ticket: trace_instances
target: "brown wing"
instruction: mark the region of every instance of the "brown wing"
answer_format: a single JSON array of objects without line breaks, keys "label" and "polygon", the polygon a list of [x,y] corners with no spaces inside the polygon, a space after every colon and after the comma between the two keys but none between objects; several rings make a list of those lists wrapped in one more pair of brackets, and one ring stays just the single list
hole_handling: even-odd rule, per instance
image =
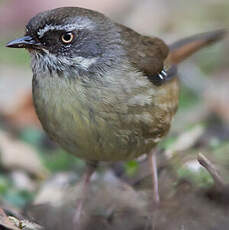
[{"label": "brown wing", "polygon": [[143,36],[137,33],[129,28],[126,27],[121,25],[117,25],[119,26],[121,30],[121,34],[122,38],[125,43],[125,48],[129,59],[133,66],[135,66],[137,70],[143,72],[147,77],[151,78],[158,74],[162,71],[163,67],[164,61],[168,55],[169,49],[167,45],[161,40],[159,39],[160,38]]}]

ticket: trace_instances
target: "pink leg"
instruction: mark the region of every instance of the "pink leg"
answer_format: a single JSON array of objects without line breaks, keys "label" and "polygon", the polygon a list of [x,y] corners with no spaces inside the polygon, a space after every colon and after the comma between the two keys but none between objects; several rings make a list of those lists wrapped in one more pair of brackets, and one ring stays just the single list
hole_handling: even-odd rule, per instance
[{"label": "pink leg", "polygon": [[88,194],[88,189],[91,177],[95,170],[97,166],[97,162],[87,162],[86,170],[83,176],[82,186],[81,195],[82,193],[80,200],[78,202],[76,210],[73,221],[74,225],[79,225],[80,223],[80,219],[82,214],[82,210],[86,199]]},{"label": "pink leg", "polygon": [[153,149],[148,156],[148,158],[150,169],[152,173],[152,177],[153,193],[153,200],[157,205],[160,201],[159,190],[158,183],[158,179],[157,164],[156,155],[156,151],[157,150]]}]

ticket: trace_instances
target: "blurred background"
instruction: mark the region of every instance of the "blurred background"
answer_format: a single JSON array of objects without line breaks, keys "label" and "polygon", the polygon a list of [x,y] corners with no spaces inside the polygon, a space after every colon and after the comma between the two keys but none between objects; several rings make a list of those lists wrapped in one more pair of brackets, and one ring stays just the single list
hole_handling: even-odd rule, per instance
[{"label": "blurred background", "polygon": [[[74,207],[72,200],[76,199],[79,185],[79,179],[84,169],[84,162],[66,153],[51,142],[43,131],[34,112],[31,94],[31,85],[32,75],[28,53],[24,50],[8,49],[4,47],[8,40],[12,40],[24,34],[24,28],[29,19],[37,13],[49,9],[64,6],[75,6],[93,9],[102,12],[116,21],[130,27],[143,34],[160,37],[169,44],[180,38],[186,37],[194,34],[229,27],[229,0],[195,0],[191,1],[171,0],[67,0],[63,1],[53,0],[41,0],[37,1],[23,0],[0,0],[0,184],[0,206],[19,219],[21,215],[43,226],[47,229],[73,229],[70,222]],[[229,62],[228,54],[229,48],[229,37],[226,37],[223,41],[196,54],[182,64],[179,69],[182,85],[179,110],[175,118],[169,135],[160,145],[161,153],[159,157],[159,182],[162,204],[157,210],[152,210],[149,191],[151,187],[149,173],[145,169],[145,160],[113,164],[103,164],[99,171],[94,176],[92,186],[93,199],[87,201],[87,214],[84,221],[85,229],[151,229],[152,224],[157,229],[203,229],[220,230],[229,228],[229,221],[226,214],[229,198],[228,188],[229,168]],[[220,171],[225,185],[221,190],[217,188],[211,175],[197,162],[197,156],[200,152],[209,158]]]}]

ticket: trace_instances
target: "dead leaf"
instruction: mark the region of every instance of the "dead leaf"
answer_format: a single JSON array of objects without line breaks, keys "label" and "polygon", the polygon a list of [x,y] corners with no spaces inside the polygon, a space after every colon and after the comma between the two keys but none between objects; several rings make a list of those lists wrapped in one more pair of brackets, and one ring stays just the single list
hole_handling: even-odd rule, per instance
[{"label": "dead leaf", "polygon": [[169,158],[172,157],[173,153],[178,151],[179,152],[184,151],[192,147],[199,139],[202,134],[203,136],[204,131],[204,127],[200,125],[198,125],[187,131],[182,133],[177,139],[173,145],[167,150],[166,149],[166,154]]},{"label": "dead leaf", "polygon": [[0,111],[3,116],[16,127],[22,128],[26,125],[32,125],[39,126],[39,122],[35,113],[33,104],[32,99],[31,78],[32,74],[29,69],[8,66],[0,65],[0,89],[1,93],[0,102]]},{"label": "dead leaf", "polygon": [[5,168],[13,170],[17,169],[21,169],[26,171],[32,174],[42,178],[47,174],[47,170],[43,165],[40,158],[38,157],[38,153],[32,147],[27,144],[13,138],[7,133],[3,131],[0,131],[0,151],[1,163]]},{"label": "dead leaf", "polygon": [[32,126],[41,127],[40,123],[36,114],[35,111],[33,103],[32,94],[31,90],[29,90],[18,96],[21,98],[19,100],[15,100],[17,101],[12,108],[7,110],[8,111],[4,113],[5,118],[16,127],[22,128],[25,126]]}]

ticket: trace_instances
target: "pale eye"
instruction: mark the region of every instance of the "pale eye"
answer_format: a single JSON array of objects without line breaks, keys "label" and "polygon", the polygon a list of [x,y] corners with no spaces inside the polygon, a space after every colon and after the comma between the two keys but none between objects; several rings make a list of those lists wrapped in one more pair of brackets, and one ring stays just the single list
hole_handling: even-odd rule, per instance
[{"label": "pale eye", "polygon": [[64,33],[61,37],[61,39],[64,44],[68,44],[72,42],[74,38],[74,36],[73,32],[66,32],[68,33]]}]

